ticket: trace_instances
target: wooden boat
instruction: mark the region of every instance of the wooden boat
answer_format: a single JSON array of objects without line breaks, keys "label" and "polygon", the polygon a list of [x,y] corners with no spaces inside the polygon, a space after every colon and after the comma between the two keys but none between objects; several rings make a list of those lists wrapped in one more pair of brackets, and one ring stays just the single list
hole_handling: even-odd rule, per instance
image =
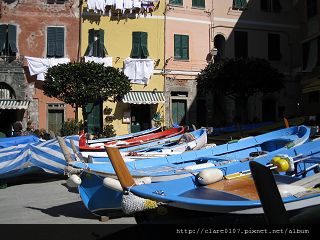
[{"label": "wooden boat", "polygon": [[[106,138],[102,138],[91,140],[87,140],[86,142],[88,145],[98,143],[106,143],[112,141],[123,140],[148,134],[153,133],[160,131],[161,131],[161,127],[156,127],[137,132],[113,137]],[[84,135],[81,137],[85,137]]]},{"label": "wooden boat", "polygon": [[[178,138],[175,136],[169,139],[160,139],[159,141],[155,141],[140,145],[128,148],[121,148],[121,155],[124,157],[125,161],[134,161],[134,160],[151,158],[162,157],[171,155],[180,154],[184,152],[194,150],[198,150],[206,146],[207,142],[207,133],[206,129],[202,128],[194,131],[185,133],[177,136],[179,136]],[[92,162],[103,162],[110,161],[106,152],[98,152],[97,154],[93,154]]]},{"label": "wooden boat", "polygon": [[[198,174],[187,177],[169,181],[138,185],[136,181],[132,178],[123,161],[120,165],[113,157],[112,162],[119,179],[122,187],[126,192],[122,199],[122,209],[127,213],[132,213],[136,212],[136,218],[137,222],[161,222],[166,220],[182,222],[186,223],[196,217],[198,222],[223,223],[241,223],[264,222],[264,211],[257,192],[254,181],[250,174],[244,174],[235,178],[233,173],[243,173],[249,171],[249,162],[234,164],[213,169],[207,169],[202,171]],[[318,189],[320,182],[319,166],[320,160],[320,140],[318,139],[294,148],[282,152],[286,157],[290,156],[294,161],[294,169],[281,174],[281,165],[277,165],[279,155],[274,155],[253,160],[265,166],[268,160],[274,164],[269,167],[276,169],[275,179],[285,207],[288,214],[293,217],[301,214],[306,211],[319,208],[320,196],[320,190]],[[214,177],[210,174],[221,172],[220,178]],[[116,155],[117,153],[113,149],[109,148],[108,153]],[[233,174],[230,179],[230,174]]]},{"label": "wooden boat", "polygon": [[[235,171],[233,166],[239,163],[243,163],[244,169],[248,169],[247,161],[254,159],[262,159],[266,165],[270,161],[269,157],[278,153],[286,153],[289,149],[294,149],[298,146],[309,140],[310,128],[303,126],[298,126],[279,130],[269,133],[253,137],[242,139],[238,141],[206,149],[192,151],[181,154],[159,158],[150,159],[127,162],[126,164],[134,178],[140,179],[146,177],[150,177],[152,182],[164,181],[191,176],[206,168],[226,168],[232,172],[227,171],[226,175]],[[80,174],[81,180],[79,187],[79,193],[86,207],[92,212],[96,214],[102,214],[101,211],[119,210],[121,201],[122,193],[104,184],[104,180],[109,181],[109,178],[116,178],[112,164],[108,163],[88,163],[74,162],[70,165],[77,169],[81,169],[84,174]],[[289,154],[296,156],[295,151],[290,151]],[[269,153],[265,152],[267,149]]]},{"label": "wooden boat", "polygon": [[92,155],[96,152],[106,151],[104,149],[105,146],[110,146],[115,147],[120,149],[123,148],[140,145],[144,143],[152,142],[153,141],[157,141],[158,139],[162,139],[167,138],[181,134],[184,132],[184,127],[178,127],[176,128],[171,128],[160,132],[152,133],[127,139],[128,140],[109,141],[111,142],[103,143],[99,143],[88,145],[83,145],[83,137],[80,141],[79,148],[80,152],[86,152],[82,154],[88,155]]},{"label": "wooden boat", "polygon": [[[40,172],[44,172],[62,175],[64,174],[64,170],[67,165],[66,161],[56,138],[51,140],[43,141],[25,144],[21,144],[5,148],[0,149],[0,179],[4,179],[6,180],[25,175],[32,173]],[[64,137],[69,149],[71,149],[70,140],[78,142],[79,137],[80,136],[76,135]]]}]

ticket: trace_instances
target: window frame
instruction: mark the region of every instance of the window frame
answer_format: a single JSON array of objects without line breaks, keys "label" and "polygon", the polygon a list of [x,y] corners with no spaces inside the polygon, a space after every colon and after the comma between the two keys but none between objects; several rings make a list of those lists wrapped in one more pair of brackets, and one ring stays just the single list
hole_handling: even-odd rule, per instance
[{"label": "window frame", "polygon": [[[279,34],[272,33],[268,33],[268,60],[273,61],[277,61],[281,60],[282,57],[281,52],[281,35]],[[273,46],[276,45],[278,46]],[[276,47],[276,51],[275,49]]]},{"label": "window frame", "polygon": [[183,6],[183,0],[169,0],[169,5],[176,6]]},{"label": "window frame", "polygon": [[147,32],[137,31],[133,31],[132,34],[132,47],[130,55],[131,58],[138,59],[145,59],[149,57],[148,44],[148,34]]},{"label": "window frame", "polygon": [[[235,58],[248,58],[249,54],[249,39],[248,32],[246,31],[236,31],[238,30],[234,31],[234,54]],[[244,48],[244,43],[242,42],[244,39],[244,35],[245,37],[246,42],[245,45],[245,51]],[[238,46],[238,42],[241,41],[241,42]],[[245,53],[245,54],[242,53],[246,52]]]},{"label": "window frame", "polygon": [[[189,61],[190,59],[190,36],[185,34],[174,34],[174,60],[183,61]],[[185,58],[184,56],[184,48],[186,48],[186,47],[183,46],[183,38],[186,38],[188,45],[187,43],[187,53]],[[178,50],[179,51],[179,55],[176,55],[176,51]],[[179,40],[176,38],[180,38]],[[178,40],[179,42],[179,43],[177,42]]]},{"label": "window frame", "polygon": [[[46,35],[47,33],[46,40],[46,57],[51,58],[62,58],[65,56],[66,46],[66,30],[65,26],[48,26],[47,28]],[[57,32],[58,28],[59,29],[64,31],[60,31],[63,33],[63,37],[61,38]],[[55,44],[55,45],[53,50],[48,46],[53,43]],[[55,33],[49,33],[50,32],[49,29],[55,29]],[[58,42],[62,42],[61,39],[63,39],[63,43],[60,47]],[[52,53],[51,55],[51,51],[55,51],[54,52],[54,54]],[[55,38],[55,41],[51,40],[54,38]],[[56,50],[60,48],[63,50]],[[58,53],[61,52],[61,55]]]},{"label": "window frame", "polygon": [[[205,0],[192,0],[192,8],[204,9],[206,5],[205,2]],[[201,1],[201,5],[200,3]]]}]

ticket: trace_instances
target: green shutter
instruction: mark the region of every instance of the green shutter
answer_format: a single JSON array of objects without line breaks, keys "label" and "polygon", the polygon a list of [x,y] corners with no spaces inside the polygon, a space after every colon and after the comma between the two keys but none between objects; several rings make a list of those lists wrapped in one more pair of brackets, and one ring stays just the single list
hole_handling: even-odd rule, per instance
[{"label": "green shutter", "polygon": [[176,35],[175,33],[174,38],[174,59],[181,59],[181,35]]},{"label": "green shutter", "polygon": [[53,27],[48,27],[47,30],[47,56],[49,57],[53,57],[55,56],[56,48],[56,29]]},{"label": "green shutter", "polygon": [[204,8],[205,6],[205,0],[192,0],[192,6],[195,7]]},{"label": "green shutter", "polygon": [[5,48],[6,39],[7,33],[6,34],[7,29],[7,25],[3,25],[5,24],[1,25],[0,26],[0,52],[2,52]]},{"label": "green shutter", "polygon": [[141,53],[140,58],[147,58],[149,56],[148,47],[147,41],[148,37],[148,34],[145,32],[141,32],[141,42],[140,40],[141,46],[140,44],[141,48]]},{"label": "green shutter", "polygon": [[87,117],[88,123],[88,132],[91,133],[95,133],[95,130],[99,129],[100,130],[101,130],[102,110],[102,104],[96,104],[90,103],[86,106],[86,110],[88,113],[88,119]]},{"label": "green shutter", "polygon": [[91,56],[93,55],[93,51],[94,37],[95,36],[94,33],[94,29],[89,29],[88,34],[88,46],[85,53],[85,56]]},{"label": "green shutter", "polygon": [[55,56],[58,57],[63,57],[64,55],[64,28],[62,27],[57,27],[56,30],[56,51]]},{"label": "green shutter", "polygon": [[141,36],[141,32],[132,32],[132,46],[131,55],[130,53],[131,58],[140,58],[141,53],[140,42]]},{"label": "green shutter", "polygon": [[183,0],[170,0],[169,3],[173,5],[183,5]]},{"label": "green shutter", "polygon": [[16,53],[18,52],[16,45],[16,41],[17,27],[14,25],[10,25],[9,23],[8,28],[8,40],[11,51],[11,52]]},{"label": "green shutter", "polygon": [[184,36],[181,37],[181,50],[182,48],[181,54],[181,58],[186,60],[189,59],[189,36],[184,35]]},{"label": "green shutter", "polygon": [[98,34],[98,46],[97,46],[98,48],[97,57],[105,57],[105,53],[104,38],[104,31],[103,29],[99,29]]},{"label": "green shutter", "polygon": [[237,9],[241,9],[245,8],[247,4],[247,0],[234,0],[233,3],[233,7]]}]

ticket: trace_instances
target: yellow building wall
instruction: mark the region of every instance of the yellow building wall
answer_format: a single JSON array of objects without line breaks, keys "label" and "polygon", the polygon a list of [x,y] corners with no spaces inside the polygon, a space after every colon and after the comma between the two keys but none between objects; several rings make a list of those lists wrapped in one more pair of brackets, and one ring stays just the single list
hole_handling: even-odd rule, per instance
[{"label": "yellow building wall", "polygon": [[[148,85],[135,84],[131,84],[132,91],[164,91],[164,76],[160,74],[164,64],[164,25],[163,14],[165,6],[165,1],[160,1],[158,6],[152,14],[147,13],[146,16],[142,15],[134,19],[122,17],[115,17],[101,16],[90,11],[86,12],[86,2],[83,6],[83,15],[81,41],[81,56],[83,56],[88,46],[88,30],[94,28],[95,30],[104,29],[104,41],[108,56],[113,58],[113,66],[122,70],[123,66],[123,61],[128,57],[130,57],[132,46],[132,32],[136,31],[147,32],[148,34],[148,44],[149,58],[153,59],[155,62],[159,62],[155,67],[154,73],[149,81]],[[130,110],[130,105],[122,102],[115,103],[111,102],[105,102],[103,108],[109,107],[113,109],[111,115],[114,119],[112,123],[117,135],[120,135],[130,133],[130,124],[123,123],[123,113]],[[164,109],[164,103],[160,103],[152,106],[155,112],[160,112],[161,116],[165,116]],[[105,120],[106,115],[102,116]],[[79,119],[83,118],[79,115]],[[81,111],[78,112],[81,116]]]}]

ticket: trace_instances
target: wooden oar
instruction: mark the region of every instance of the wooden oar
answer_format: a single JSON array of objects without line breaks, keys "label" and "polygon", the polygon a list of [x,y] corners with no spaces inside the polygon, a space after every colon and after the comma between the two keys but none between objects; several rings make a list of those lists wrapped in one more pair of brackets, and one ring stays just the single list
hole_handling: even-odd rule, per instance
[{"label": "wooden oar", "polygon": [[289,123],[287,119],[288,118],[283,118],[285,127],[288,128],[289,128]]},{"label": "wooden oar", "polygon": [[105,147],[107,153],[114,169],[120,183],[123,189],[126,190],[131,187],[135,185],[135,182],[128,169],[122,157],[118,148],[109,147]]},{"label": "wooden oar", "polygon": [[280,194],[274,178],[269,168],[259,163],[253,161],[249,163],[255,185],[265,214],[266,220],[268,224],[286,224],[290,223],[287,213]]}]

